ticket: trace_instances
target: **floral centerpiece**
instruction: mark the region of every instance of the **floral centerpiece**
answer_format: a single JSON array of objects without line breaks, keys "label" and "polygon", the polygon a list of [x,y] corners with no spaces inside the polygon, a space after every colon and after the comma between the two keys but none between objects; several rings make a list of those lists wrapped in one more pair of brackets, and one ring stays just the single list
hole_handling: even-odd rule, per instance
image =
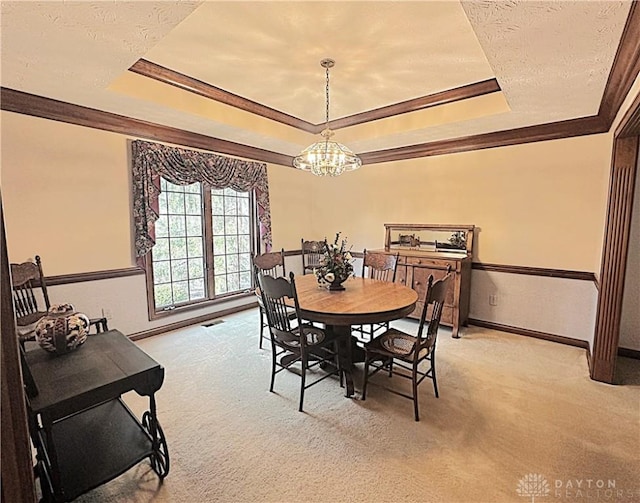
[{"label": "floral centerpiece", "polygon": [[350,247],[347,251],[347,239],[340,240],[340,233],[337,233],[333,243],[329,243],[325,237],[322,249],[323,256],[321,260],[320,265],[314,272],[320,284],[329,284],[329,290],[344,290],[343,282],[353,274],[353,258],[350,252]]}]

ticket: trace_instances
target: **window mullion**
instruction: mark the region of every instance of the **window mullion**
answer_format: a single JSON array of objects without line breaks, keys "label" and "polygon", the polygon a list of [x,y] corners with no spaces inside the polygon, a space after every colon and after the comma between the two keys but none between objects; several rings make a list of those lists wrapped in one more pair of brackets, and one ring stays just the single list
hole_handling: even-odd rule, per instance
[{"label": "window mullion", "polygon": [[258,215],[257,202],[254,197],[250,197],[249,202],[250,226],[251,248],[251,253],[255,256],[261,254],[261,244],[259,222]]},{"label": "window mullion", "polygon": [[204,220],[205,250],[205,261],[207,285],[207,297],[213,299],[215,295],[214,274],[213,243],[212,207],[211,187],[207,184],[202,183],[204,207],[204,212],[203,216]]}]

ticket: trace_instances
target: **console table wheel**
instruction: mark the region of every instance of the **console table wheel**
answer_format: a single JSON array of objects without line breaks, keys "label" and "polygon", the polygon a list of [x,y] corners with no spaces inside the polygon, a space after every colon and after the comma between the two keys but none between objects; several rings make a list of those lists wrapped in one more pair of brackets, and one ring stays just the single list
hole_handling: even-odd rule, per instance
[{"label": "console table wheel", "polygon": [[[151,465],[155,473],[163,480],[169,472],[170,464],[168,449],[165,436],[161,426],[157,420],[158,419],[153,418],[150,412],[146,411],[143,415],[142,420],[142,425],[151,437],[154,445],[154,450],[150,457]],[[154,423],[155,428],[152,428],[152,423]]]}]

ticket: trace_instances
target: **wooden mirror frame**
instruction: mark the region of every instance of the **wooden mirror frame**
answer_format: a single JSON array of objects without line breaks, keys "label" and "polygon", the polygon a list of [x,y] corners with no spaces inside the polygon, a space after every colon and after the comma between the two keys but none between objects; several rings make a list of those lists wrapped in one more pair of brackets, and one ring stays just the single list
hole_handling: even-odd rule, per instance
[{"label": "wooden mirror frame", "polygon": [[[407,231],[407,232],[423,230],[447,232],[465,232],[465,237],[466,251],[467,255],[471,255],[473,248],[473,240],[475,225],[439,224],[405,224],[385,223],[385,250],[388,251],[392,248],[391,233],[398,231]],[[450,250],[442,250],[445,251],[452,251]]]}]

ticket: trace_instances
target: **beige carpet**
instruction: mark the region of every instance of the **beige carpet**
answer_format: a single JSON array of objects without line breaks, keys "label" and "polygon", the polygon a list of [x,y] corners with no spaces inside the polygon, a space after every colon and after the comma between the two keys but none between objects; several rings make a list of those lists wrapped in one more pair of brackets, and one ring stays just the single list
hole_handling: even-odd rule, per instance
[{"label": "beige carpet", "polygon": [[[439,399],[434,398],[430,381],[421,386],[421,422],[414,422],[411,402],[372,385],[367,401],[345,398],[336,380],[328,379],[306,391],[304,414],[297,411],[299,379],[285,372],[276,378],[276,394],[269,393],[270,350],[258,350],[258,311],[253,310],[226,317],[223,323],[208,328],[194,327],[140,341],[138,345],[166,367],[165,385],[157,395],[159,417],[170,445],[171,471],[161,486],[146,460],[117,479],[79,498],[83,502],[526,502],[559,502],[640,501],[640,361],[621,359],[620,368],[625,385],[611,386],[589,380],[584,350],[548,342],[474,327],[466,327],[460,340],[451,339],[449,329],[441,329],[438,342]],[[147,401],[127,394],[127,401],[135,411],[142,411]],[[542,487],[523,486],[523,477],[536,475]],[[396,322],[396,326],[415,331],[414,321]],[[355,389],[361,389],[359,366]]]}]

